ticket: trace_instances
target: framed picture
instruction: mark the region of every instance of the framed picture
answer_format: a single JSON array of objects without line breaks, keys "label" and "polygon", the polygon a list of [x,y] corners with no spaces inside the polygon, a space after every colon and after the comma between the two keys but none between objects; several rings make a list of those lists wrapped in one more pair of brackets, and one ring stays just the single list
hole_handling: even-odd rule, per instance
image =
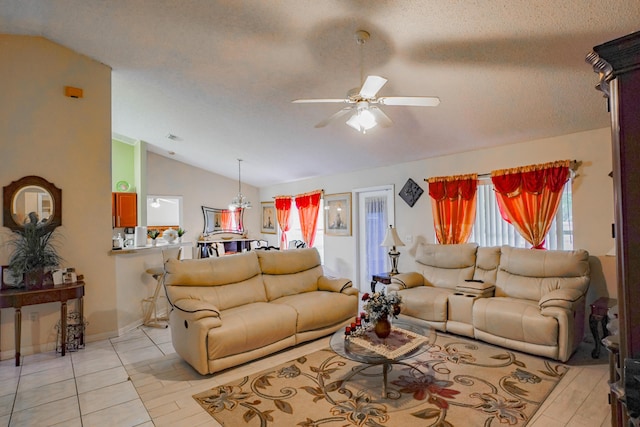
[{"label": "framed picture", "polygon": [[276,234],[276,227],[277,219],[276,215],[275,202],[261,202],[262,208],[262,213],[261,232],[265,234]]},{"label": "framed picture", "polygon": [[421,187],[410,178],[409,178],[401,190],[399,196],[411,207],[413,207],[424,191]]},{"label": "framed picture", "polygon": [[337,194],[329,194],[324,196],[324,202],[325,214],[324,218],[325,234],[327,235],[342,236],[351,236],[351,193],[339,193]]}]

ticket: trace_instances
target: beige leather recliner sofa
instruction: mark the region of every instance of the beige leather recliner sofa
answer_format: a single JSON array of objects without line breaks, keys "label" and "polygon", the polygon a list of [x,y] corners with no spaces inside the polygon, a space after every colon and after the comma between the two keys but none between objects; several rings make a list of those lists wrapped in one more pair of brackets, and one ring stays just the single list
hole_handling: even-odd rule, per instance
[{"label": "beige leather recliner sofa", "polygon": [[348,324],[358,313],[358,293],[349,279],[336,279],[325,276],[319,254],[315,248],[281,251],[253,251],[224,257],[187,260],[169,260],[165,265],[164,283],[171,306],[170,323],[173,345],[177,353],[202,374],[210,374],[275,352],[294,345],[330,334]]},{"label": "beige leather recliner sofa", "polygon": [[568,360],[584,336],[586,295],[590,280],[589,255],[585,250],[563,251],[523,249],[506,246],[486,248],[471,244],[448,245],[422,244],[417,247],[415,261],[416,271],[393,276],[389,291],[397,291],[403,298],[402,317],[408,317],[417,322],[432,326],[437,329],[471,337],[509,348],[564,361]]}]

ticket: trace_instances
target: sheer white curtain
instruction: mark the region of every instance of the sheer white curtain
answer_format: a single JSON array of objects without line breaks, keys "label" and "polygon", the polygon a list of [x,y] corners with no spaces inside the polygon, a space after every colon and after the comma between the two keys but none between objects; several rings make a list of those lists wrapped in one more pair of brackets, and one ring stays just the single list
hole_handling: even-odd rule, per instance
[{"label": "sheer white curtain", "polygon": [[367,239],[366,255],[367,259],[367,268],[366,277],[370,278],[374,274],[386,272],[389,270],[386,248],[380,246],[385,237],[386,229],[389,227],[387,213],[387,196],[373,196],[366,197],[364,205],[365,215],[365,223]]}]

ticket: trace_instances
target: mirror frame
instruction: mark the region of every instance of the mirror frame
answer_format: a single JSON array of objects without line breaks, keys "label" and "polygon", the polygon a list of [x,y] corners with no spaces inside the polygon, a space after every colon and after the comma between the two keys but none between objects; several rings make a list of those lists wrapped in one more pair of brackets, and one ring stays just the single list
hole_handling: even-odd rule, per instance
[{"label": "mirror frame", "polygon": [[48,230],[53,230],[62,224],[62,190],[57,187],[52,183],[41,177],[40,176],[26,176],[3,187],[3,226],[15,231],[23,229],[23,224],[19,224],[15,221],[12,211],[13,200],[20,190],[29,186],[37,186],[43,188],[51,195],[53,203],[53,211],[49,221],[43,226]]},{"label": "mirror frame", "polygon": [[[239,228],[235,230],[224,229],[220,229],[216,230],[212,223],[211,225],[209,219],[216,212],[229,211],[229,209],[211,208],[212,207],[201,206],[204,218],[203,234],[206,235],[228,233],[237,234],[241,235],[244,234],[244,228],[243,221],[244,209],[240,209],[239,222],[240,220]],[[208,231],[210,229],[213,231]]]}]

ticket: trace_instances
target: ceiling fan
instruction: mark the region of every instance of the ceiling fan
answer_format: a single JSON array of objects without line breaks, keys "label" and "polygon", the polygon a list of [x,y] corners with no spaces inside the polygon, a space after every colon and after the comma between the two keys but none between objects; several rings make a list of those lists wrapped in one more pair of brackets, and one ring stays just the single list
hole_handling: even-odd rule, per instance
[{"label": "ceiling fan", "polygon": [[[438,106],[441,100],[437,97],[413,96],[400,96],[380,97],[376,96],[388,80],[379,76],[369,75],[360,88],[356,88],[349,91],[346,98],[304,99],[296,99],[291,103],[343,103],[350,104],[314,126],[320,128],[325,126],[332,121],[349,114],[351,115],[346,124],[358,131],[363,133],[379,124],[382,128],[391,126],[392,121],[377,105],[402,106],[429,106],[433,107]],[[370,36],[368,32],[359,29],[355,36],[358,45],[363,46]],[[363,76],[362,69],[362,59],[361,62],[361,76]]]}]

